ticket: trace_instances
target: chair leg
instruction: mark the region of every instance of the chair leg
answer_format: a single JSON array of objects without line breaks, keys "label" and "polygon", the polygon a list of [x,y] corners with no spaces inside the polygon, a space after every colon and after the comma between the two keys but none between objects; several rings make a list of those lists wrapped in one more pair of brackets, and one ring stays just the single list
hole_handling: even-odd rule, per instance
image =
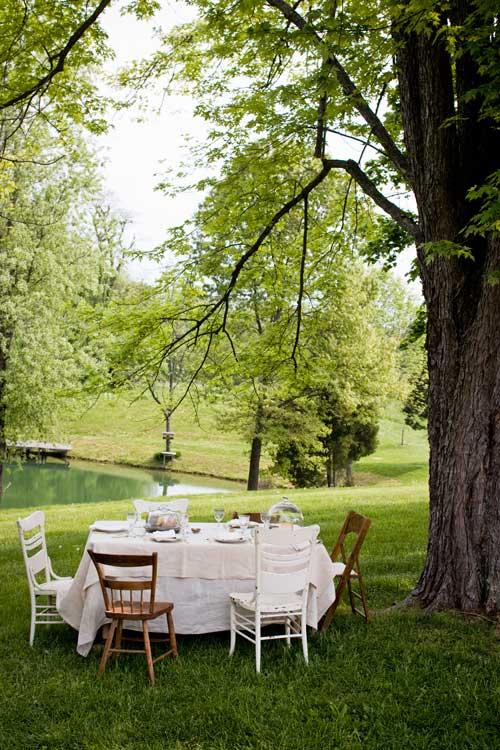
[{"label": "chair leg", "polygon": [[235,605],[231,599],[230,606],[230,645],[229,654],[230,656],[234,654],[236,642],[236,628]]},{"label": "chair leg", "polygon": [[369,618],[369,611],[367,598],[361,573],[358,574],[360,594],[362,602],[365,615],[365,619],[368,624]]},{"label": "chair leg", "polygon": [[117,625],[117,620],[112,620],[108,635],[106,640],[104,649],[98,670],[99,674],[104,673],[105,669],[110,653],[115,632]]},{"label": "chair leg", "polygon": [[305,663],[307,664],[309,663],[308,658],[308,649],[307,632],[306,613],[302,612],[300,621],[301,631],[301,636],[303,652]]},{"label": "chair leg", "polygon": [[256,667],[256,672],[260,674],[261,668],[261,629],[260,614],[255,620],[255,645]]},{"label": "chair leg", "polygon": [[342,577],[338,586],[335,590],[335,599],[325,615],[321,628],[321,632],[326,632],[330,625],[337,608],[340,601],[347,582],[347,578],[343,576]]},{"label": "chair leg", "polygon": [[155,680],[153,663],[147,622],[143,620],[143,634],[146,656],[149,678],[152,684],[154,684]]},{"label": "chair leg", "polygon": [[356,615],[356,603],[352,586],[351,579],[349,578],[347,582],[347,586],[348,590],[351,609],[352,613]]},{"label": "chair leg", "polygon": [[30,632],[29,645],[32,646],[34,641],[35,632],[36,624],[36,598],[33,596],[31,606],[31,617]]},{"label": "chair leg", "polygon": [[291,646],[290,629],[290,619],[288,616],[285,621],[286,642],[289,648]]},{"label": "chair leg", "polygon": [[[118,623],[116,631],[116,635],[115,646],[116,649],[121,649],[122,645],[122,636],[123,622],[121,619]],[[120,653],[115,653],[115,657],[118,658],[119,654]]]},{"label": "chair leg", "polygon": [[177,647],[175,630],[174,625],[172,614],[171,612],[167,612],[167,617],[170,647],[172,649],[172,653],[173,657],[177,657],[178,655]]}]

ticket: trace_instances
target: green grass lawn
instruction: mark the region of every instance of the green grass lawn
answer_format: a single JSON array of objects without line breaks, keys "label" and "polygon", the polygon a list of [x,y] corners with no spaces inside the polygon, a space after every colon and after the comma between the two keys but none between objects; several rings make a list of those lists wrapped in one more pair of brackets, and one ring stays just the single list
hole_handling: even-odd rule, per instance
[{"label": "green grass lawn", "polygon": [[[370,605],[378,612],[367,626],[341,605],[326,636],[310,633],[310,666],[305,667],[297,642],[289,651],[282,642],[263,644],[262,675],[255,675],[252,646],[238,640],[235,657],[228,658],[228,635],[179,637],[179,660],[156,664],[157,686],[150,688],[143,658],[123,656],[109,666],[103,678],[97,679],[98,651],[84,659],[76,654],[76,634],[68,627],[38,628],[33,649],[28,646],[29,614],[28,592],[15,525],[16,511],[3,510],[0,516],[0,562],[2,571],[0,637],[2,672],[0,748],[15,750],[207,750],[358,750],[469,748],[489,750],[500,747],[499,720],[500,679],[498,637],[492,624],[480,619],[468,619],[454,613],[428,616],[417,612],[383,612],[406,596],[417,579],[424,559],[428,509],[424,481],[352,488],[297,491],[288,494],[303,508],[307,522],[320,522],[322,538],[330,548],[347,511],[353,507],[374,519],[362,555]],[[89,523],[99,517],[123,518],[130,507],[130,500],[96,505],[53,506],[46,509],[48,544],[57,573],[73,574],[83,551]],[[227,510],[262,509],[274,502],[280,493],[272,492],[191,498],[190,519],[209,520],[214,503],[223,502]]]}]

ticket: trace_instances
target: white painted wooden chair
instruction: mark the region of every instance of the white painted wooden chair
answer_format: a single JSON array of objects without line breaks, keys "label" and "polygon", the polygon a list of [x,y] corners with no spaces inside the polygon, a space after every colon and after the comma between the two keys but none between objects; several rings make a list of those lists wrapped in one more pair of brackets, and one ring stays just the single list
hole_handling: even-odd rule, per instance
[{"label": "white painted wooden chair", "polygon": [[147,512],[149,513],[153,511],[164,509],[168,511],[174,511],[182,513],[186,513],[190,501],[187,499],[178,499],[170,501],[148,501],[140,499],[135,499],[134,504],[135,512],[141,514]]},{"label": "white painted wooden chair", "polygon": [[[234,653],[237,634],[255,645],[256,671],[260,673],[261,653],[261,644],[263,640],[285,639],[290,646],[292,638],[301,638],[305,662],[308,663],[308,651],[306,621],[309,586],[311,571],[312,553],[319,531],[318,525],[308,527],[269,529],[255,528],[255,564],[256,576],[254,593],[230,593],[231,611],[231,627],[230,656]],[[262,636],[262,628],[267,625],[283,624],[286,632],[267,636]]]},{"label": "white painted wooden chair", "polygon": [[17,523],[30,591],[31,607],[30,646],[33,645],[36,624],[65,624],[56,607],[57,597],[64,595],[73,582],[73,578],[57,576],[54,572],[47,551],[45,535],[45,520],[43,511],[36,511],[27,517],[18,519]]}]

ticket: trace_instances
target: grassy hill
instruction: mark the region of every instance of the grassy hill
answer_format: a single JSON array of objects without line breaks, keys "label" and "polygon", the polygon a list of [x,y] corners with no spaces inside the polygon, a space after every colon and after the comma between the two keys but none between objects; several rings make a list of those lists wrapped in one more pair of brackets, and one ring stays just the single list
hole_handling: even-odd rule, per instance
[{"label": "grassy hill", "polygon": [[[161,412],[149,396],[107,394],[81,415],[66,422],[63,426],[63,434],[73,445],[72,456],[85,459],[142,466],[156,467],[160,464],[154,455],[164,447],[162,436],[164,427]],[[181,455],[173,462],[172,469],[182,472],[195,473],[230,479],[245,480],[248,472],[248,446],[237,433],[221,431],[212,407],[203,405],[196,413],[188,401],[175,413],[172,424],[175,433],[174,448]],[[355,484],[372,484],[382,482],[404,484],[425,481],[427,474],[427,462],[428,450],[425,432],[417,432],[405,427],[403,446],[401,440],[403,420],[399,409],[393,406],[386,410],[380,426],[379,447],[375,453],[359,462],[355,467]],[[263,467],[269,464],[269,459],[264,455]]]}]

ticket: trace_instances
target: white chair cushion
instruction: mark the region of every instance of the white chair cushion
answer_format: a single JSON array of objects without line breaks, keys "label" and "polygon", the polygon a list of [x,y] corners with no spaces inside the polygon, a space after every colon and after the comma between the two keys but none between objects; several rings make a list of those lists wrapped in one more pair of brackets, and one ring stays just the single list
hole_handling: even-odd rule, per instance
[{"label": "white chair cushion", "polygon": [[[260,600],[261,606],[261,612],[277,613],[282,612],[296,611],[300,612],[302,607],[302,598],[299,594],[283,594],[263,595]],[[238,606],[251,611],[255,611],[255,597],[254,593],[234,593],[229,596]]]},{"label": "white chair cushion", "polygon": [[[334,577],[339,576],[339,577],[343,575],[345,568],[345,564],[340,562],[334,562],[333,564],[332,562],[333,575]],[[357,575],[356,571],[352,570],[350,574],[350,577],[354,578],[358,578],[358,573]]]},{"label": "white chair cushion", "polygon": [[35,587],[36,593],[42,593],[48,595],[61,596],[67,592],[73,582],[73,578],[56,579],[38,584]]},{"label": "white chair cushion", "polygon": [[343,573],[345,569],[345,564],[341,562],[333,562],[332,565],[333,576],[342,576]]}]

